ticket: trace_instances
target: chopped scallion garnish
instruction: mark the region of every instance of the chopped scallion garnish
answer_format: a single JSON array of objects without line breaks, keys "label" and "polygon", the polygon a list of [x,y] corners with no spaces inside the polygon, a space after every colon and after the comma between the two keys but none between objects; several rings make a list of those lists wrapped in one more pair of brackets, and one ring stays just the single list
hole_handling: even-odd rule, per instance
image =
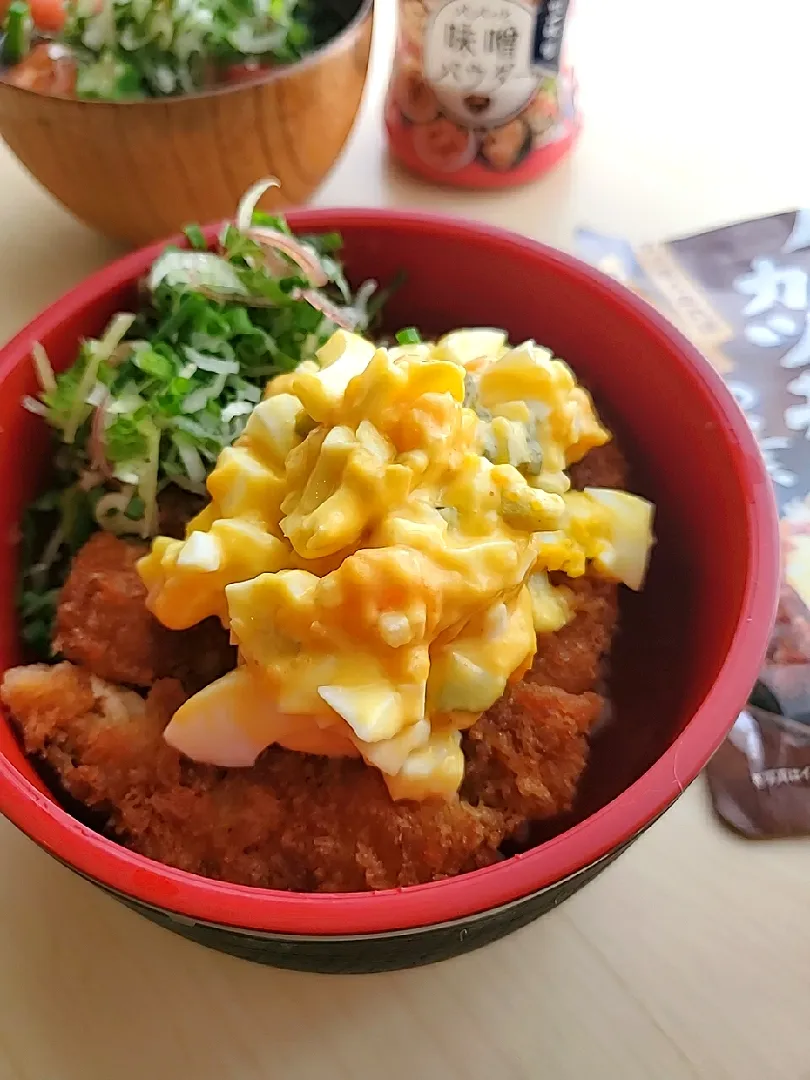
[{"label": "chopped scallion garnish", "polygon": [[9,65],[16,64],[26,56],[30,48],[33,23],[29,6],[26,0],[12,0],[8,8],[0,42],[0,61]]},{"label": "chopped scallion garnish", "polygon": [[[26,523],[20,608],[26,641],[44,653],[57,595],[72,556],[96,527],[145,539],[156,534],[160,494],[172,484],[200,496],[220,452],[239,437],[268,380],[312,357],[340,323],[364,331],[370,323],[375,283],[367,282],[352,294],[339,261],[339,236],[294,238],[284,220],[256,213],[245,229],[228,226],[218,251],[202,251],[203,235],[196,226],[185,231],[193,250],[165,252],[155,261],[145,281],[145,303],[137,314],[117,314],[99,339],[83,341],[74,365],[56,375],[44,349],[36,345],[32,355],[41,389],[38,399],[26,399],[25,407],[43,417],[52,429],[57,450],[54,486],[30,508]],[[277,243],[252,237],[257,226],[285,238]]]},{"label": "chopped scallion garnish", "polygon": [[396,339],[399,345],[404,345],[419,344],[422,340],[420,333],[414,328],[405,328],[396,333]]}]

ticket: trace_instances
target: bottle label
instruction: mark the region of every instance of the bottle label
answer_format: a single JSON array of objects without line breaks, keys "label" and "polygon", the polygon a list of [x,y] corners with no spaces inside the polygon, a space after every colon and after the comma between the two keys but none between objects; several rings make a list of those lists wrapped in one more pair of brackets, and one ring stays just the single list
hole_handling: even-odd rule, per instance
[{"label": "bottle label", "polygon": [[537,90],[539,79],[531,67],[535,33],[535,11],[521,0],[451,0],[433,12],[426,25],[424,39],[424,76],[447,110],[463,122],[475,127],[495,127],[522,110]]},{"label": "bottle label", "polygon": [[563,59],[563,37],[571,0],[400,0],[399,39],[386,113],[392,143],[403,159],[417,161],[427,169],[446,173],[465,171],[464,180],[475,186],[474,170],[502,174],[521,169],[536,151],[573,138],[577,124],[574,75]]}]

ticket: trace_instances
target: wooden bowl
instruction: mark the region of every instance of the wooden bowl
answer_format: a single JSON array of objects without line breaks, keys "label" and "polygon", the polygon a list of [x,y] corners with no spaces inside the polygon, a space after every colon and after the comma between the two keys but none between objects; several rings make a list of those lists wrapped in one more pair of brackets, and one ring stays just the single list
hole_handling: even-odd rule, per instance
[{"label": "wooden bowl", "polygon": [[314,193],[338,158],[353,125],[366,80],[371,44],[373,0],[357,0],[357,15],[335,39],[299,63],[260,76],[254,81],[178,98],[115,103],[52,97],[0,82],[0,135],[32,175],[77,218],[108,236],[137,246],[170,234],[190,223],[230,218],[241,195],[260,177],[275,176],[282,186],[262,199],[263,210],[304,203]]}]

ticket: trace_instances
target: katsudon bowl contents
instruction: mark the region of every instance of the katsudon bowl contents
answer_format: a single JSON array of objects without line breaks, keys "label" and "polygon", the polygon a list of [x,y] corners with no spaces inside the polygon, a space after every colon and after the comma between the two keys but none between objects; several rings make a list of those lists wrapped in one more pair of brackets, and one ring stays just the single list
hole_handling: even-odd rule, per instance
[{"label": "katsudon bowl contents", "polygon": [[[408,818],[413,848],[408,866],[386,861],[381,841],[367,843],[369,863],[316,848],[291,871],[275,863],[284,832],[270,827],[245,865],[239,841],[199,863],[185,825],[167,833],[159,852],[131,816],[134,791],[113,799],[105,775],[91,794],[69,772],[61,777],[70,795],[107,810],[108,825],[122,842],[202,874],[277,888],[340,890],[415,884],[488,863],[532,822],[569,810],[587,757],[587,733],[604,705],[597,681],[614,630],[617,584],[641,589],[652,542],[652,505],[620,488],[625,473],[619,452],[603,456],[611,438],[568,366],[531,340],[512,347],[500,330],[458,330],[431,344],[410,328],[388,349],[341,328],[319,346],[315,331],[301,345],[301,362],[269,380],[262,394],[249,379],[220,401],[228,377],[243,374],[235,353],[220,360],[215,338],[156,355],[172,369],[163,382],[188,379],[191,364],[207,373],[202,387],[184,388],[170,410],[160,403],[168,392],[150,383],[137,394],[128,364],[154,378],[155,360],[142,357],[161,342],[120,342],[134,317],[118,316],[105,336],[41,395],[42,412],[69,451],[81,426],[85,441],[64,457],[70,484],[45,495],[45,509],[64,508],[35,565],[24,568],[23,617],[40,614],[42,591],[31,593],[32,575],[55,568],[68,576],[49,590],[58,608],[48,644],[63,662],[54,668],[24,667],[7,672],[0,692],[25,733],[39,727],[42,692],[73,697],[81,688],[150,712],[172,704],[152,768],[171,759],[230,769],[259,796],[274,797],[278,786],[264,775],[265,759],[294,777],[304,763],[314,776],[303,787],[315,818],[346,784],[367,788],[367,820]],[[544,669],[565,627],[577,640],[585,617],[595,633],[579,693],[563,689]],[[487,726],[509,709],[515,732],[562,723],[558,747],[516,746],[496,765]],[[479,829],[428,855],[429,823],[436,812],[480,818]],[[184,494],[209,496],[205,505],[189,504],[186,528],[159,536],[161,494],[172,495],[175,512]],[[147,281],[162,284],[170,266],[187,289],[192,256],[169,251],[154,263]],[[78,545],[65,541],[82,499],[97,533]],[[223,260],[202,286],[205,303],[227,277]],[[246,225],[223,242],[241,251],[257,229]],[[445,810],[397,810],[396,803],[445,802]],[[122,417],[131,458],[122,463],[116,451]],[[263,359],[272,369],[279,336],[269,333]],[[27,640],[40,640],[39,619],[22,627]],[[207,455],[185,437],[206,430]],[[266,255],[255,245],[261,279],[269,282]],[[112,382],[102,368],[117,349]],[[148,551],[125,537],[153,538]],[[157,770],[140,795],[152,798]],[[593,486],[587,459],[597,452]]]},{"label": "katsudon bowl contents", "polygon": [[[0,607],[0,657],[6,726],[0,726],[0,809],[59,857],[166,926],[239,955],[318,970],[372,970],[433,960],[485,942],[535,917],[591,877],[653,820],[697,773],[732,721],[760,661],[775,589],[766,480],[744,422],[677,334],[596,274],[540,246],[465,223],[372,211],[315,211],[290,215],[297,236],[340,231],[351,298],[339,302],[327,285],[331,325],[260,380],[230,439],[201,459],[204,483],[195,488],[163,420],[155,513],[120,499],[111,515],[93,513],[89,539],[63,551],[53,627],[40,633],[57,656],[26,664],[11,610]],[[24,502],[43,490],[44,429],[32,383],[31,345],[41,341],[56,385],[75,357],[77,334],[104,341],[101,328],[161,255],[154,250],[128,258],[47,313],[0,356],[0,456],[28,445],[31,471],[0,488],[0,522],[18,523]],[[83,387],[80,423],[91,457],[61,461],[95,491],[92,447],[105,450],[102,491],[134,481],[110,474],[109,410],[93,425],[101,392]],[[333,324],[362,305],[364,278],[389,283],[400,268],[406,281],[386,302],[384,327]],[[280,310],[228,295],[220,263],[215,274],[184,285],[193,302],[244,308],[252,320]],[[105,343],[122,365],[143,332],[141,320],[112,334]],[[11,555],[0,561],[0,597],[18,573]],[[278,250],[254,254],[273,281]],[[292,306],[307,300],[299,280],[287,294]],[[601,329],[583,332],[582,311]],[[520,298],[524,284],[544,306]],[[242,289],[252,276],[238,263]]]},{"label": "katsudon bowl contents", "polygon": [[[217,617],[239,648],[238,667],[193,696],[175,713],[164,733],[167,742],[190,758],[220,766],[251,766],[268,746],[347,759],[357,757],[381,774],[391,800],[456,799],[466,774],[463,735],[531,673],[539,634],[547,638],[572,623],[593,580],[610,607],[617,582],[641,588],[652,541],[650,503],[624,491],[595,487],[573,492],[567,470],[610,440],[568,367],[531,341],[511,348],[500,331],[453,332],[435,344],[416,342],[378,350],[365,338],[338,330],[310,361],[271,381],[234,447],[224,450],[208,479],[209,504],[188,524],[185,539],[157,538],[137,568],[147,589],[146,606],[165,627],[180,632]],[[568,773],[550,804],[551,812],[568,810],[585,757],[584,738],[574,737],[559,758],[515,762],[527,786],[567,758]],[[469,804],[516,818],[501,825],[504,839],[547,809],[525,793],[522,807],[487,797],[472,784]],[[386,884],[410,884],[436,875],[426,866],[395,876],[388,870]],[[600,699],[593,691],[579,704],[596,713]],[[312,873],[332,877],[326,859]],[[613,628],[605,621],[605,652]],[[441,873],[453,872],[453,852]]]}]

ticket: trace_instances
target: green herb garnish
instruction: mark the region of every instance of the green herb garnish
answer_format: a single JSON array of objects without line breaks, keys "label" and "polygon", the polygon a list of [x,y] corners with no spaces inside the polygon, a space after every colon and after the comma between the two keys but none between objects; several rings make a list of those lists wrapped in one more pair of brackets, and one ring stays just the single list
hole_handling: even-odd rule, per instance
[{"label": "green herb garnish", "polygon": [[215,251],[200,250],[205,238],[196,226],[186,231],[193,250],[167,250],[155,261],[144,283],[144,305],[138,313],[116,315],[101,338],[83,342],[73,366],[55,375],[42,348],[33,351],[42,393],[25,405],[43,417],[54,433],[57,466],[53,486],[29,510],[24,529],[20,607],[25,641],[42,656],[48,654],[55,601],[73,555],[95,529],[148,539],[157,533],[159,494],[170,485],[204,496],[206,479],[220,452],[240,435],[268,380],[310,358],[340,325],[363,332],[373,316],[371,300],[377,286],[369,281],[352,295],[338,258],[340,239],[337,235],[294,237],[283,220],[252,212],[267,183],[255,186],[242,201],[236,223],[225,228]]},{"label": "green herb garnish", "polygon": [[97,528],[94,516],[94,507],[101,492],[86,492],[57,459],[55,485],[29,506],[22,520],[21,557],[22,572],[20,576],[17,599],[22,627],[21,634],[24,644],[37,658],[52,659],[53,625],[61,586],[68,572],[71,559]]},{"label": "green herb garnish", "polygon": [[32,29],[33,25],[29,5],[25,0],[13,0],[8,8],[4,25],[4,31],[0,45],[0,61],[9,65],[15,64],[24,58],[30,49]]},{"label": "green herb garnish", "polygon": [[210,83],[211,71],[252,62],[288,63],[299,59],[315,42],[308,18],[310,0],[119,0],[70,0],[67,6],[67,20],[59,41],[71,48],[78,64],[77,95],[115,100],[136,96],[161,96],[195,91]]},{"label": "green herb garnish", "polygon": [[420,333],[414,328],[407,328],[399,331],[395,336],[398,344],[403,345],[420,344],[422,340]]}]

